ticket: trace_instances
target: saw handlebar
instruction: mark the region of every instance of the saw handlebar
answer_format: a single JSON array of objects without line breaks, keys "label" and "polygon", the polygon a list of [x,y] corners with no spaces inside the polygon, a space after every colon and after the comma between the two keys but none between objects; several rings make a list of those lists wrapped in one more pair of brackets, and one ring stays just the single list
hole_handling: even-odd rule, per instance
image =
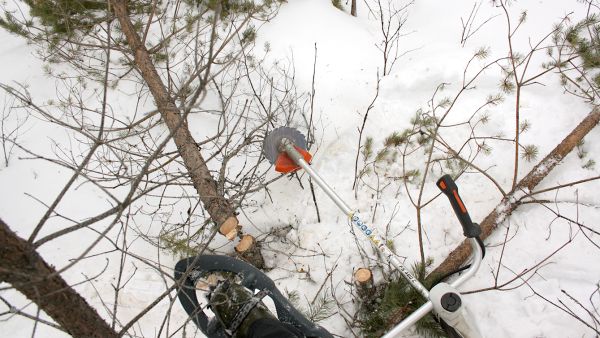
[{"label": "saw handlebar", "polygon": [[[471,246],[473,255],[470,264],[464,267],[467,270],[459,277],[450,284],[444,283],[439,283],[432,288],[428,297],[428,301],[403,320],[391,330],[385,334],[383,338],[396,338],[400,333],[416,324],[419,320],[431,311],[435,311],[440,318],[450,325],[446,330],[451,330],[451,337],[457,336],[468,338],[482,338],[476,324],[472,319],[468,309],[461,307],[460,297],[460,292],[456,289],[473,276],[479,268],[485,251],[483,244],[479,238],[481,230],[478,224],[473,223],[465,206],[458,192],[458,187],[450,175],[445,175],[438,180],[436,184],[440,189],[448,198],[453,209],[462,226],[464,235],[468,238]],[[449,294],[458,299],[458,310],[453,309],[447,305],[453,305],[444,302],[444,297]]]},{"label": "saw handlebar", "polygon": [[439,179],[436,184],[441,191],[447,196],[454,211],[462,226],[464,236],[468,238],[473,238],[477,237],[481,234],[481,230],[478,225],[473,223],[467,210],[458,192],[458,188],[451,176],[446,174]]}]

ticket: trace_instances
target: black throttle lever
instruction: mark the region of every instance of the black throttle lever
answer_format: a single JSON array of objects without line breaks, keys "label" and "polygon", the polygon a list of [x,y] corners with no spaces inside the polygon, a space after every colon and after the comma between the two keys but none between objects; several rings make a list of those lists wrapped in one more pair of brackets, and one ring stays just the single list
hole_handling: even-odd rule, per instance
[{"label": "black throttle lever", "polygon": [[444,175],[438,180],[436,184],[440,189],[449,199],[453,209],[462,226],[464,236],[468,238],[476,238],[481,234],[481,230],[478,224],[473,223],[465,206],[458,192],[458,187],[450,175]]}]

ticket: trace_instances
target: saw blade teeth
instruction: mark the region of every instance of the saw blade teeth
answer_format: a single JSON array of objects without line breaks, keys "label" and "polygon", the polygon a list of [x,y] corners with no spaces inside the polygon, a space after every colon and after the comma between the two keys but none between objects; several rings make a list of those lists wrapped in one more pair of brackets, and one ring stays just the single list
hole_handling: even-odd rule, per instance
[{"label": "saw blade teeth", "polygon": [[276,160],[279,155],[279,151],[278,147],[282,139],[286,138],[292,141],[297,147],[307,150],[306,138],[301,132],[294,128],[288,127],[278,127],[267,134],[263,142],[263,152],[264,156],[268,159],[270,163],[274,164]]}]

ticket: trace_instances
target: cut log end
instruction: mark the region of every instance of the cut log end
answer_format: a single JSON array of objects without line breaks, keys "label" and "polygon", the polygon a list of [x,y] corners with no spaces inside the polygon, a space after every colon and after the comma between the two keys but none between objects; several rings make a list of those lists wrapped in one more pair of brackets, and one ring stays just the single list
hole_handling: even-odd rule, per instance
[{"label": "cut log end", "polygon": [[219,228],[219,232],[229,240],[232,241],[237,235],[237,228],[239,223],[236,217],[232,216],[232,217],[227,218],[225,222],[223,222]]}]

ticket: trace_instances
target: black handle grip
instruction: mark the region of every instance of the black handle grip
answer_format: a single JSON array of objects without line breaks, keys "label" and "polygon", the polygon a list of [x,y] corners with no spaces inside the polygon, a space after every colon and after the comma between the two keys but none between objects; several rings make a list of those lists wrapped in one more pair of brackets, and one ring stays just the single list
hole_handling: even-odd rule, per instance
[{"label": "black handle grip", "polygon": [[449,199],[453,209],[462,226],[465,237],[471,238],[479,236],[481,234],[481,230],[478,225],[473,223],[465,206],[458,192],[458,187],[450,175],[444,175],[438,180],[436,184],[440,189]]}]

